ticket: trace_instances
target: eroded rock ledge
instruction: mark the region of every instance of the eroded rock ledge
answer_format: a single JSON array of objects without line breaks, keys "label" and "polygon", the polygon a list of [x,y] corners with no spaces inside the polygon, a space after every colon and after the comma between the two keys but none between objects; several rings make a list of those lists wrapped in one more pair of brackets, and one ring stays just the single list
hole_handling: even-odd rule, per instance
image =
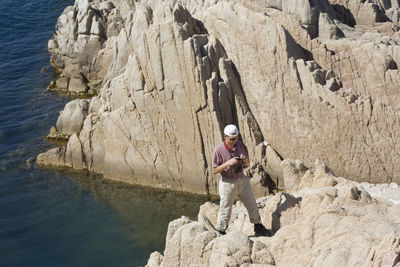
[{"label": "eroded rock ledge", "polygon": [[336,174],[361,182],[400,182],[400,92],[399,65],[400,59],[398,5],[387,1],[327,1],[302,0],[293,5],[286,1],[243,1],[239,0],[207,1],[129,1],[125,0],[103,1],[77,0],[74,6],[66,8],[58,21],[54,38],[48,42],[52,65],[60,72],[60,78],[53,83],[54,87],[75,94],[97,92],[91,99],[78,99],[67,104],[52,132],[55,136],[69,137],[68,145],[38,155],[38,164],[73,167],[103,173],[105,177],[123,181],[201,193],[217,193],[217,178],[210,174],[212,148],[221,140],[224,124],[233,123],[238,125],[253,162],[249,170],[257,195],[264,195],[276,188],[284,188],[281,160],[285,158],[299,158],[311,167],[313,159],[319,158],[328,164]]},{"label": "eroded rock ledge", "polygon": [[[352,182],[344,178],[334,176],[322,162],[316,161],[314,171],[306,169],[300,161],[283,160],[285,183],[292,185],[291,192],[280,193],[258,199],[257,201],[264,224],[275,233],[272,237],[255,237],[253,231],[253,225],[249,221],[245,207],[239,202],[234,206],[230,225],[225,236],[217,235],[211,226],[216,224],[218,205],[207,202],[200,207],[197,222],[184,217],[170,222],[166,239],[166,247],[163,254],[156,252],[152,253],[147,263],[148,267],[165,266],[363,266],[397,266],[400,261],[400,204],[400,188],[396,183],[376,185]],[[295,179],[294,174],[299,175]],[[308,183],[307,187],[301,187]]]}]

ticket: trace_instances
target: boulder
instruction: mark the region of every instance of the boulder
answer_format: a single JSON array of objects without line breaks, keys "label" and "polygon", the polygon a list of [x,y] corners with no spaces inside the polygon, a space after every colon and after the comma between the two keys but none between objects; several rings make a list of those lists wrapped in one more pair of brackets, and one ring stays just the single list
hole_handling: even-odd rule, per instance
[{"label": "boulder", "polygon": [[74,133],[80,133],[83,125],[84,120],[87,115],[89,106],[89,101],[84,99],[76,99],[66,104],[64,110],[60,112],[60,115],[58,119],[56,124],[56,128],[57,132],[64,134],[71,135]]},{"label": "boulder", "polygon": [[218,237],[215,241],[212,250],[209,261],[209,266],[214,266],[222,264],[226,264],[229,266],[239,266],[242,264],[251,262],[252,243],[244,233],[236,231],[234,231],[226,234],[226,235]]},{"label": "boulder", "polygon": [[[206,265],[209,261],[211,249],[213,248],[214,239],[216,238],[216,233],[208,231],[198,222],[187,222],[187,219],[181,218],[176,221],[173,226],[169,225],[167,235],[166,248],[162,262],[160,266],[170,266],[179,265],[183,266],[196,265]],[[181,222],[178,220],[184,220]]]}]

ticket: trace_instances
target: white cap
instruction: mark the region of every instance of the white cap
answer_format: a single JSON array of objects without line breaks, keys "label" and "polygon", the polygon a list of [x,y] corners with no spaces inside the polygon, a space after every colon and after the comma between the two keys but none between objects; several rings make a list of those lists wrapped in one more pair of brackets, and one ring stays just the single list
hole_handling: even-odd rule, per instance
[{"label": "white cap", "polygon": [[239,132],[236,126],[232,124],[228,125],[224,128],[224,135],[229,136],[235,136],[239,135]]}]

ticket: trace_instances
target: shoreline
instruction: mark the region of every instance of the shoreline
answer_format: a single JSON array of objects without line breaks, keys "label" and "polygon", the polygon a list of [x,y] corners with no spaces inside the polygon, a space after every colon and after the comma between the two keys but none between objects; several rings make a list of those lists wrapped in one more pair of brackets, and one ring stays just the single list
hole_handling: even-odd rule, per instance
[{"label": "shoreline", "polygon": [[[132,183],[121,180],[118,180],[110,178],[105,178],[102,173],[97,173],[86,170],[79,170],[69,167],[50,166],[36,165],[37,168],[45,170],[49,170],[64,173],[68,173],[72,174],[76,176],[82,175],[86,177],[99,177],[95,179],[103,180],[106,184],[107,183],[118,185],[125,187],[142,188],[148,191],[153,191],[159,193],[167,193],[169,192],[178,194],[184,197],[188,197],[193,196],[197,198],[204,198],[208,201],[213,203],[218,202],[219,196],[215,194],[210,195],[197,193],[188,191],[182,191],[182,190],[165,187],[157,187],[149,185],[137,183]],[[35,158],[31,158],[32,162]],[[20,164],[27,164],[25,162]]]}]

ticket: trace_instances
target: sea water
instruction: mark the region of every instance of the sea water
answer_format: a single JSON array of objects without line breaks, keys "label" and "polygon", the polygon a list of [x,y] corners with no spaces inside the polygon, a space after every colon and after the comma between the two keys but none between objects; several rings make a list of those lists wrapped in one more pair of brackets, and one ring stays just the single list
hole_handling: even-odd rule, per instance
[{"label": "sea water", "polygon": [[55,146],[45,140],[45,136],[56,121],[59,113],[69,99],[65,96],[50,93],[44,90],[54,75],[50,67],[47,43],[54,31],[57,19],[65,7],[74,3],[70,0],[2,0],[0,12],[0,266],[144,266],[151,252],[157,250],[163,252],[165,245],[165,237],[169,221],[184,215],[194,218],[198,211],[199,205],[206,200],[202,197],[175,193],[165,190],[157,190],[113,182],[91,173],[65,169],[43,168],[36,166],[35,161],[37,154]]}]

